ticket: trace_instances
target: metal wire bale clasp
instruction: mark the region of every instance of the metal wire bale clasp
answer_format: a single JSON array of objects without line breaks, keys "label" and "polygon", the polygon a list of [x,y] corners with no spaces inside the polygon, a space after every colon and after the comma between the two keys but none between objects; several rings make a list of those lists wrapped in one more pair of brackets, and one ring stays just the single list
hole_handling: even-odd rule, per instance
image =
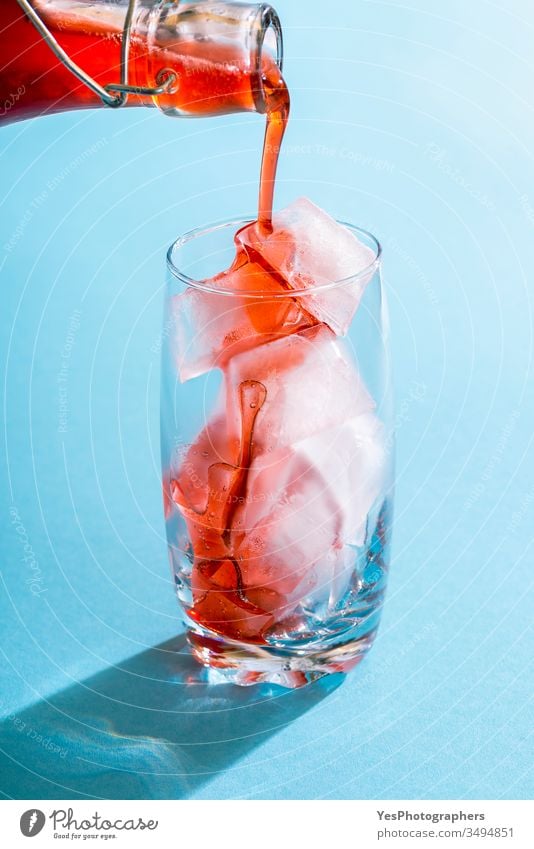
[{"label": "metal wire bale clasp", "polygon": [[56,56],[74,76],[87,86],[94,93],[99,96],[105,105],[114,108],[122,106],[126,103],[129,94],[149,96],[156,96],[173,92],[178,75],[170,68],[164,68],[159,71],[156,80],[158,87],[150,87],[132,86],[128,84],[129,51],[131,38],[131,30],[136,0],[130,0],[124,24],[120,63],[121,73],[120,83],[112,83],[102,86],[74,62],[57,41],[33,7],[29,0],[17,0],[18,4],[37,29],[44,40]]}]

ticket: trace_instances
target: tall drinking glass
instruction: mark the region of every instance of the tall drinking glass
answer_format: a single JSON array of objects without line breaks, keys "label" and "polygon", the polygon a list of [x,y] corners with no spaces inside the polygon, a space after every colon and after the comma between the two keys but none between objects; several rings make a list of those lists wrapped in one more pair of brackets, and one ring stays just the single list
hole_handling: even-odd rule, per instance
[{"label": "tall drinking glass", "polygon": [[[386,305],[380,276],[381,250],[376,238],[361,229],[344,224],[368,249],[372,262],[347,279],[300,290],[238,291],[213,283],[213,276],[230,266],[235,254],[234,233],[248,222],[235,220],[186,233],[168,251],[168,282],[162,339],[161,427],[164,504],[170,563],[193,654],[210,672],[211,679],[246,684],[268,681],[294,688],[331,672],[344,672],[353,668],[372,646],[378,628],[388,575],[393,481],[393,422]],[[309,315],[328,317],[324,321],[302,322]]]}]

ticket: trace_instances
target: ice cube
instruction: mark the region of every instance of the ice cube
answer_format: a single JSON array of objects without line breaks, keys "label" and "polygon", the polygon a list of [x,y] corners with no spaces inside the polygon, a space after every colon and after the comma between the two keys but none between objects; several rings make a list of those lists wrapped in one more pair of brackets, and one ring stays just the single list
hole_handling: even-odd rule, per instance
[{"label": "ice cube", "polygon": [[303,306],[319,321],[328,324],[337,335],[345,335],[357,309],[366,286],[375,271],[375,253],[350,231],[306,198],[300,198],[273,215],[273,232],[265,235],[256,223],[249,225],[237,234],[236,241],[247,249],[251,257],[257,259],[257,255],[286,280],[290,288],[297,290],[310,289],[349,278],[369,268],[368,273],[343,285],[299,298]]},{"label": "ice cube", "polygon": [[215,414],[198,436],[195,442],[184,451],[178,471],[171,471],[169,485],[171,498],[185,519],[196,559],[225,557],[227,549],[222,535],[226,529],[230,505],[228,497],[239,480],[241,473],[239,466],[239,443],[228,438],[224,415]]},{"label": "ice cube", "polygon": [[249,473],[244,503],[238,507],[233,522],[232,545],[240,570],[244,594],[260,608],[272,612],[278,619],[292,610],[304,599],[319,591],[329,592],[339,548],[340,518],[335,498],[327,483],[318,470],[297,452],[281,451],[276,457],[264,455],[254,460]]},{"label": "ice cube", "polygon": [[224,367],[230,357],[239,352],[311,325],[313,321],[296,299],[288,298],[248,297],[238,294],[244,291],[252,293],[258,291],[276,294],[283,290],[275,278],[253,263],[248,263],[240,268],[219,275],[204,283],[210,287],[225,289],[221,293],[192,288],[173,298],[170,307],[171,321],[170,326],[171,342],[180,380],[184,382],[207,372],[214,367]]},{"label": "ice cube", "polygon": [[[229,435],[225,417],[216,410],[196,441],[183,453],[178,470],[168,481],[171,497],[185,519],[191,536],[195,558],[216,559],[228,555],[227,536],[236,504],[245,486],[247,474],[251,461],[252,437],[255,421],[263,406],[265,399],[265,390],[262,384],[254,381],[244,381],[238,389],[237,403],[240,419],[239,436]],[[219,398],[217,408],[221,407],[223,398]]]},{"label": "ice cube", "polygon": [[304,460],[322,475],[334,493],[341,522],[341,537],[344,544],[355,546],[363,546],[366,540],[367,520],[374,506],[383,494],[386,482],[386,444],[384,426],[373,412],[367,412],[304,440],[294,446]]},{"label": "ice cube", "polygon": [[246,380],[254,380],[262,383],[266,390],[266,399],[255,423],[253,438],[255,453],[278,450],[282,446],[289,446],[374,408],[374,403],[360,376],[348,345],[338,338],[324,325],[314,327],[265,344],[232,357],[225,371],[228,429],[232,438],[239,438],[241,415],[237,394],[241,383]]},{"label": "ice cube", "polygon": [[192,509],[200,515],[207,510],[209,498],[209,469],[216,464],[234,466],[238,463],[239,453],[239,442],[228,438],[224,413],[216,412],[210,419],[193,444],[184,447],[181,452],[180,465],[176,473],[171,476],[171,493],[174,500],[178,501],[179,505]]},{"label": "ice cube", "polygon": [[364,413],[356,418],[273,453],[256,455],[247,478],[246,496],[234,515],[231,538],[247,598],[251,588],[256,590],[255,603],[264,610],[263,590],[274,591],[281,600],[276,611],[277,620],[305,598],[335,604],[342,597],[350,582],[356,559],[355,546],[364,546],[368,515],[383,491],[385,480],[385,445],[382,425],[373,413]]}]

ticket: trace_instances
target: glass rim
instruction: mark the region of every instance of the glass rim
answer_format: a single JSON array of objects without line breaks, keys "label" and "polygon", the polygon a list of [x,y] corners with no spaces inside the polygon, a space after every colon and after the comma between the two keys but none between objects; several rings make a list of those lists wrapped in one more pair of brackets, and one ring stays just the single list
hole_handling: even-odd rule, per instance
[{"label": "glass rim", "polygon": [[[192,240],[233,226],[237,230],[255,221],[254,217],[231,219],[192,229],[180,236],[170,245],[166,256],[167,266],[173,277],[180,281],[188,287],[202,292],[233,297],[240,297],[262,299],[277,299],[309,296],[321,292],[348,285],[363,278],[371,276],[381,266],[382,247],[378,239],[368,230],[338,219],[337,222],[348,229],[354,234],[363,234],[371,241],[374,252],[374,258],[368,265],[353,274],[341,279],[316,286],[285,290],[279,293],[259,290],[234,290],[223,287],[218,287],[206,285],[205,281],[194,279],[178,268],[173,259],[174,252],[179,250]],[[221,269],[221,273],[228,269]]]}]

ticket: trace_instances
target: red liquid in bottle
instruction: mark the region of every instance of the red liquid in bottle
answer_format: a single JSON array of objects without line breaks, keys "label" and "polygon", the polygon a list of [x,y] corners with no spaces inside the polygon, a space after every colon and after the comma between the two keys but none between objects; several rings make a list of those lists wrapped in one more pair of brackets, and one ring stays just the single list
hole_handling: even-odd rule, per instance
[{"label": "red liquid in bottle", "polygon": [[[128,83],[139,86],[158,86],[157,73],[167,67],[176,74],[177,84],[172,92],[153,99],[149,96],[129,95],[128,105],[155,105],[191,116],[214,115],[245,111],[266,111],[260,79],[250,71],[250,58],[229,40],[211,40],[207,49],[205,41],[193,38],[177,38],[166,46],[148,47],[147,36],[139,36],[134,27],[132,31]],[[69,110],[102,106],[102,99],[72,74],[56,56],[15,0],[3,0],[0,5],[0,121],[11,121]],[[120,82],[120,59],[124,20],[124,7],[75,4],[58,0],[52,5],[34,1],[34,7],[60,45],[74,62],[102,86]],[[265,58],[265,76],[276,85],[276,62]]]}]

